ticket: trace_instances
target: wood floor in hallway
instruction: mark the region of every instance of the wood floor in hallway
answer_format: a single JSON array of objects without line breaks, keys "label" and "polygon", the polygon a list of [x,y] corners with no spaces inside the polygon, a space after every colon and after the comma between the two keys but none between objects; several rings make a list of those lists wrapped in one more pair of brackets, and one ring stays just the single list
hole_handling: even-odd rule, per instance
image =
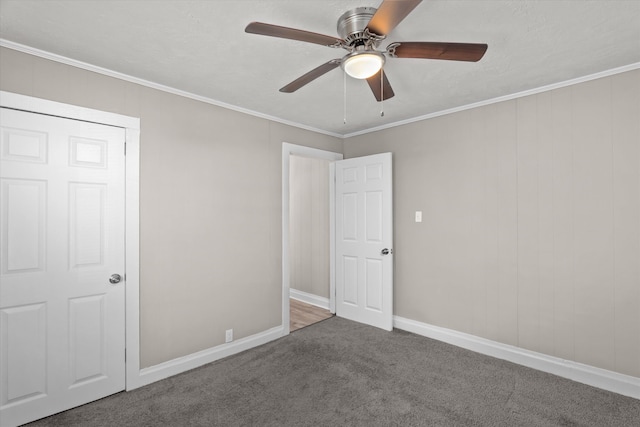
[{"label": "wood floor in hallway", "polygon": [[328,310],[309,304],[293,298],[290,298],[290,333],[310,325],[329,318],[334,315]]}]

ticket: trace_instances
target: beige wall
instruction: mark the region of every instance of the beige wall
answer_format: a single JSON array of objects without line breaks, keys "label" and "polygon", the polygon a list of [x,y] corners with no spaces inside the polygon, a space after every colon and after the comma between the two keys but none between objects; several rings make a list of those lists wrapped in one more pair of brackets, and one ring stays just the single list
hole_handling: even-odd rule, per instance
[{"label": "beige wall", "polygon": [[[395,314],[400,316],[629,375],[640,376],[640,69],[601,79],[352,138],[345,141],[345,158],[388,151],[394,152],[395,252]],[[423,223],[414,223],[414,211],[423,210]]]},{"label": "beige wall", "polygon": [[141,336],[141,367],[147,367],[224,343],[224,330],[233,328],[236,340],[281,324],[281,150],[283,141],[338,152],[342,150],[341,140],[247,115],[3,48],[0,52],[0,90],[12,92],[141,118],[140,212],[141,271],[140,294]]},{"label": "beige wall", "polygon": [[292,155],[290,159],[290,231],[289,235],[290,245],[290,288],[329,299],[330,276],[329,256],[329,160],[309,158]]},{"label": "beige wall", "polygon": [[[640,71],[636,70],[586,83],[348,139],[343,149],[347,157],[390,151],[394,153],[395,244],[395,315],[640,377]],[[341,140],[279,124],[0,47],[0,90],[8,91],[141,118],[141,367],[146,367],[223,343],[225,329],[233,328],[237,339],[281,324],[281,142],[285,141],[341,153]],[[423,223],[412,222],[415,210],[423,210]]]}]

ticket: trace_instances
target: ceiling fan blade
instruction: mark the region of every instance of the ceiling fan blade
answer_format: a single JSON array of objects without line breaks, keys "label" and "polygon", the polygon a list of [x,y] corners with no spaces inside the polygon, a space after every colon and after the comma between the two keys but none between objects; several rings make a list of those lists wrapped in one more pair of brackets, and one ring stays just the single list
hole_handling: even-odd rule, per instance
[{"label": "ceiling fan blade", "polygon": [[387,35],[423,0],[384,0],[366,27],[371,32],[383,36]]},{"label": "ceiling fan blade", "polygon": [[451,60],[477,62],[482,58],[488,48],[487,44],[459,43],[433,42],[402,42],[400,43],[393,43],[388,46],[387,51],[390,56],[400,58],[411,58],[430,59]]},{"label": "ceiling fan blade", "polygon": [[340,46],[344,41],[341,39],[334,37],[306,31],[292,28],[257,22],[252,22],[245,28],[245,32],[250,33],[269,36],[289,39],[307,42],[327,46]]},{"label": "ceiling fan blade", "polygon": [[[377,101],[387,100],[395,95],[393,90],[387,78],[386,73],[381,69],[378,73],[366,79]],[[382,76],[383,87],[381,87],[381,74]]]},{"label": "ceiling fan blade", "polygon": [[299,89],[314,80],[339,66],[341,62],[341,59],[335,59],[327,62],[319,66],[312,70],[285,86],[280,89],[280,92],[291,93]]}]

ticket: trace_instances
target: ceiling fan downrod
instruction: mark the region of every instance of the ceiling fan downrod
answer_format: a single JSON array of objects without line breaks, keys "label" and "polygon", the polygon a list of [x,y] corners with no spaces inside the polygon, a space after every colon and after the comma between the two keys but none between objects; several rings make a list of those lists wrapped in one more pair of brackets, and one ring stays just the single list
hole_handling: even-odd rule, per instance
[{"label": "ceiling fan downrod", "polygon": [[371,7],[359,7],[348,11],[341,15],[337,23],[337,32],[344,42],[342,47],[351,52],[355,51],[370,50],[374,50],[386,36],[381,36],[373,33],[366,27],[378,9]]}]

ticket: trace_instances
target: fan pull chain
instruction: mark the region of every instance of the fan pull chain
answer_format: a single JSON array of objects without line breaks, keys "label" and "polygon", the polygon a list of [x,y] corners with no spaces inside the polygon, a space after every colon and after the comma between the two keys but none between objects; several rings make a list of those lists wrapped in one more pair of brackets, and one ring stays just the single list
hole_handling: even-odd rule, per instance
[{"label": "fan pull chain", "polygon": [[384,83],[383,85],[384,77],[384,73],[383,68],[380,69],[381,79],[381,111],[380,116],[383,117],[384,117]]},{"label": "fan pull chain", "polygon": [[347,92],[346,85],[346,72],[343,72],[343,124],[345,124],[346,126],[347,120],[347,99],[346,90]]}]

